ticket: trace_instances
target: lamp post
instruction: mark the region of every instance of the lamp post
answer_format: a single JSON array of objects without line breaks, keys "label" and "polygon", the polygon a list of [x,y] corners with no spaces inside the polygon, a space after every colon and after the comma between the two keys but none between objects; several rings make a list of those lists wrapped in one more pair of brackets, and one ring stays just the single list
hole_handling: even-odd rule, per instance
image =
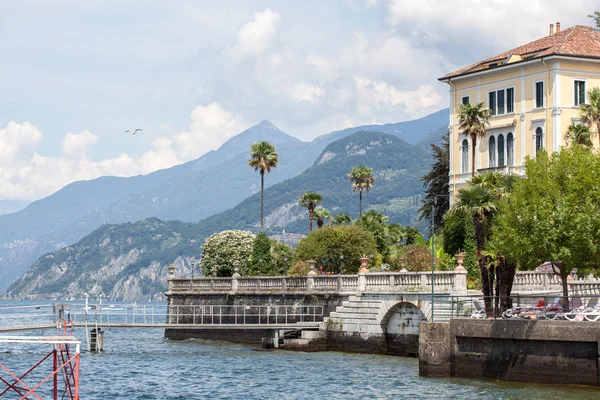
[{"label": "lamp post", "polygon": [[339,257],[340,261],[340,275],[344,274],[343,273],[343,264],[344,256],[342,253]]},{"label": "lamp post", "polygon": [[284,258],[284,267],[282,272],[284,273],[282,274],[287,274],[287,268],[288,270],[287,265],[288,258],[286,255]]}]

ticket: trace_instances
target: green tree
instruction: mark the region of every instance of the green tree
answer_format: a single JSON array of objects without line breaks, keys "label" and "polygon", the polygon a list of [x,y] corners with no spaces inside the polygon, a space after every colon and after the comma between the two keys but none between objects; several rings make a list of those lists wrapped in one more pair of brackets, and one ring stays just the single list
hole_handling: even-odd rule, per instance
[{"label": "green tree", "polygon": [[600,88],[594,87],[588,91],[587,95],[588,99],[585,103],[581,105],[580,114],[584,123],[588,125],[588,127],[596,129],[596,133],[600,138]]},{"label": "green tree", "polygon": [[567,131],[565,135],[565,138],[570,145],[576,144],[584,147],[589,149],[593,148],[592,134],[588,126],[581,124],[576,124],[574,123],[569,126]]},{"label": "green tree", "polygon": [[263,231],[255,237],[253,244],[250,268],[248,272],[249,276],[258,275],[272,275],[271,245],[271,241]]},{"label": "green tree", "polygon": [[216,271],[218,276],[231,276],[233,272],[233,264],[236,260],[240,262],[240,274],[247,275],[250,267],[255,235],[248,231],[232,230],[228,230],[211,235],[207,238],[202,246],[202,256],[201,265],[204,276],[211,276],[213,271]]},{"label": "green tree", "polygon": [[285,275],[288,270],[293,266],[296,260],[295,255],[295,250],[288,245],[284,243],[273,240],[271,240],[271,260],[272,264],[271,273],[275,275]]},{"label": "green tree", "polygon": [[428,174],[421,178],[426,188],[426,194],[422,206],[419,210],[420,214],[419,219],[431,220],[432,209],[435,205],[435,215],[434,228],[436,232],[442,227],[444,221],[443,216],[448,210],[450,205],[449,188],[449,145],[448,136],[444,135],[442,138],[443,143],[441,147],[431,143],[431,149],[435,159],[435,163],[432,166]]},{"label": "green tree", "polygon": [[595,11],[594,14],[590,15],[587,16],[592,19],[593,19],[596,26],[596,27],[600,27],[600,11]]},{"label": "green tree", "polygon": [[[337,273],[343,268],[343,273],[353,274],[357,273],[360,267],[360,256],[372,254],[377,254],[377,245],[372,234],[361,227],[354,225],[348,226],[327,226],[314,231],[304,238],[299,241],[296,251],[296,258],[307,261],[312,259],[323,265],[326,272]],[[342,254],[344,256],[343,260],[339,258]]]},{"label": "green tree", "polygon": [[562,148],[559,152],[549,155],[544,152],[533,159],[527,159],[525,163],[525,179],[518,181],[511,196],[502,201],[493,234],[499,241],[498,246],[506,257],[518,263],[521,269],[532,269],[549,260],[562,281],[563,296],[568,296],[567,278],[572,269],[576,267],[584,275],[585,270],[597,266],[600,253],[600,188],[598,177],[600,173],[600,158],[579,146],[574,146],[569,148]]},{"label": "green tree", "polygon": [[466,135],[470,137],[472,150],[472,161],[471,176],[475,177],[475,169],[476,149],[477,139],[486,135],[486,128],[489,127],[489,119],[491,115],[491,110],[482,102],[472,106],[470,103],[461,105],[459,119],[459,129]]},{"label": "green tree", "polygon": [[404,234],[405,244],[408,245],[417,243],[421,237],[421,235],[418,229],[418,228],[412,226],[408,226],[404,228]]},{"label": "green tree", "polygon": [[352,186],[355,192],[359,190],[359,209],[360,211],[359,218],[362,218],[363,212],[362,214],[363,208],[362,203],[363,191],[369,192],[374,185],[375,179],[372,169],[367,167],[363,165],[359,165],[359,166],[352,168],[351,172],[348,176],[352,183]]},{"label": "green tree", "polygon": [[261,202],[260,225],[261,233],[264,229],[264,176],[265,172],[270,173],[271,169],[277,167],[278,163],[278,154],[275,150],[275,146],[268,142],[262,141],[251,144],[250,159],[247,164],[260,173],[261,179]]},{"label": "green tree", "polygon": [[468,279],[472,282],[478,279],[479,275],[476,254],[475,233],[473,216],[464,213],[452,212],[448,212],[444,217],[444,222],[442,240],[442,244],[447,253],[451,255],[455,255],[460,253],[464,253],[465,257],[463,261],[463,266],[468,270]]},{"label": "green tree", "polygon": [[376,241],[378,251],[382,256],[385,262],[390,262],[393,248],[404,236],[404,228],[398,224],[391,224],[387,223],[388,217],[381,213],[374,210],[368,210],[361,219],[357,220],[357,224],[361,226],[368,231],[372,233]]},{"label": "green tree", "polygon": [[340,213],[335,216],[331,219],[332,225],[347,225],[351,223],[352,221],[351,217],[348,214],[344,213]]},{"label": "green tree", "polygon": [[303,194],[299,200],[299,206],[308,208],[309,220],[309,232],[312,232],[313,226],[314,212],[317,205],[322,204],[323,199],[321,195],[315,192],[310,191]]},{"label": "green tree", "polygon": [[324,224],[324,221],[331,218],[331,214],[330,213],[327,209],[323,208],[317,208],[314,212],[314,217],[318,218],[317,219],[317,226],[318,228],[322,228]]}]

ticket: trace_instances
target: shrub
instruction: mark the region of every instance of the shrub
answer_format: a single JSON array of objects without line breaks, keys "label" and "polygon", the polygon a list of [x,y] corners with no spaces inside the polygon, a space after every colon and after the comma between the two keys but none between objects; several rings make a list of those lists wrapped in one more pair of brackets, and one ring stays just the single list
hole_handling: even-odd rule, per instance
[{"label": "shrub", "polygon": [[293,276],[306,276],[310,270],[309,266],[307,262],[302,260],[297,260],[294,264],[288,271],[288,275]]},{"label": "shrub", "polygon": [[271,257],[271,242],[265,233],[261,232],[256,237],[254,240],[252,252],[251,262],[248,273],[249,276],[260,275],[271,275],[272,266]]},{"label": "shrub", "polygon": [[248,231],[234,230],[228,230],[211,235],[207,238],[202,246],[202,270],[204,275],[208,276],[212,275],[213,268],[217,271],[217,276],[231,276],[233,273],[233,264],[236,260],[240,262],[240,275],[248,275],[255,235]]},{"label": "shrub", "polygon": [[[296,255],[298,259],[307,260],[312,259],[316,261],[318,266],[323,266],[324,272],[339,273],[342,266],[344,273],[353,274],[357,273],[360,267],[360,257],[364,255],[374,254],[376,258],[375,261],[381,262],[381,258],[377,251],[377,244],[372,234],[361,227],[353,225],[354,226],[334,226],[324,227],[313,232],[299,242],[297,246]],[[344,256],[344,260],[340,260],[340,255]]]}]

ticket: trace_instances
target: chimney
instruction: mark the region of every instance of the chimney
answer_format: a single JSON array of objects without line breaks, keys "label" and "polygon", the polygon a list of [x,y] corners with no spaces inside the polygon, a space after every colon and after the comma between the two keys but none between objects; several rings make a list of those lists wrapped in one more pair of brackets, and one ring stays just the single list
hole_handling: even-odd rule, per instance
[{"label": "chimney", "polygon": [[554,33],[554,24],[550,24],[549,29],[549,36],[552,36]]},{"label": "chimney", "polygon": [[560,33],[560,22],[556,22],[556,32],[557,34]]}]

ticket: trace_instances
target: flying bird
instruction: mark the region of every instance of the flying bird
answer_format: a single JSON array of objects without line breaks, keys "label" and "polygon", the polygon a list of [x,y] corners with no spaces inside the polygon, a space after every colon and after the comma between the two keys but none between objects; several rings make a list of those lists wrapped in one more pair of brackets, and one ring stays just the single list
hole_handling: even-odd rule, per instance
[{"label": "flying bird", "polygon": [[142,129],[138,128],[133,131],[129,130],[124,131],[127,133],[132,133],[134,136],[138,131],[142,131]]}]

